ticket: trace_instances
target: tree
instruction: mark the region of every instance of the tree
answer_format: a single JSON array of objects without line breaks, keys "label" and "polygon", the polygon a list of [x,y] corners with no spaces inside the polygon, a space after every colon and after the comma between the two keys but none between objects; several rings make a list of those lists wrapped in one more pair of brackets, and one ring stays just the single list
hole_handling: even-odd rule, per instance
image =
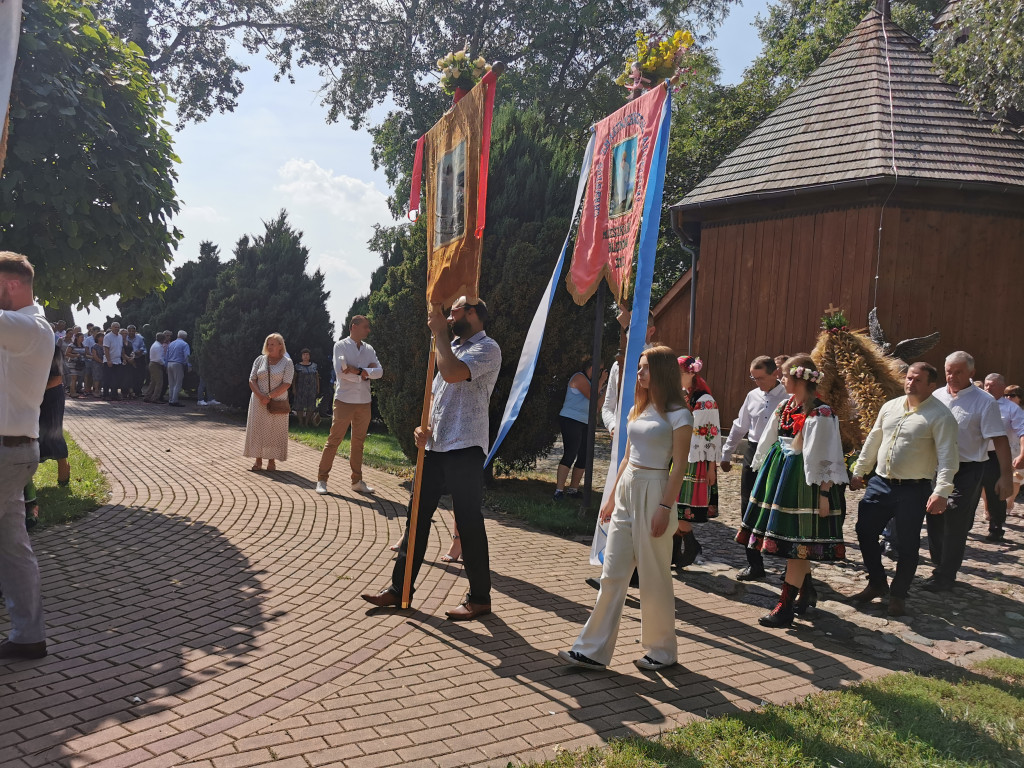
[{"label": "tree", "polygon": [[168,88],[176,103],[179,128],[189,121],[201,122],[215,111],[232,111],[244,87],[239,76],[250,68],[234,57],[236,45],[250,53],[264,52],[279,68],[279,76],[287,72],[291,60],[289,33],[295,31],[295,24],[287,19],[287,6],[266,0],[228,0],[224,2],[188,2],[184,0],[100,0],[99,11],[109,22],[110,28],[124,40],[137,45],[145,57],[154,76]]},{"label": "tree", "polygon": [[274,220],[265,223],[264,235],[252,237],[243,236],[234,248],[235,261],[225,265],[209,298],[207,308],[198,323],[196,353],[207,384],[224,403],[237,406],[247,404],[250,394],[248,382],[254,358],[259,354],[266,336],[275,331],[283,335],[290,354],[296,359],[301,348],[308,347],[314,360],[330,360],[333,349],[333,326],[325,304],[329,295],[325,290],[323,274],[318,270],[312,275],[306,274],[308,251],[301,243],[302,233],[292,229],[283,210]]},{"label": "tree", "polygon": [[1024,124],[1024,54],[1024,0],[961,0],[955,7],[953,16],[938,33],[934,42],[935,59],[948,80],[959,85],[961,94],[965,101],[978,111],[1012,123],[1020,130]]},{"label": "tree", "polygon": [[122,327],[132,323],[141,329],[145,323],[153,327],[147,341],[153,341],[154,334],[163,330],[186,330],[195,340],[197,324],[207,308],[210,295],[216,287],[219,276],[227,266],[219,260],[219,248],[210,241],[203,241],[200,245],[200,253],[197,260],[184,263],[175,269],[171,283],[164,289],[158,289],[141,298],[118,300],[118,315],[107,318],[107,325],[113,321],[119,322]]},{"label": "tree", "polygon": [[139,52],[111,35],[96,19],[90,7],[70,0],[38,0],[24,5],[24,22],[12,95],[8,158],[0,182],[0,247],[27,254],[37,268],[37,293],[49,302],[87,305],[109,295],[142,296],[166,280],[165,268],[182,234],[167,221],[180,207],[172,185],[176,179],[171,138],[163,121],[164,93],[153,81]]},{"label": "tree", "polygon": [[[537,106],[524,111],[509,103],[496,110],[493,129],[489,201],[480,290],[492,313],[486,330],[503,349],[502,369],[491,400],[491,434],[493,438],[506,401],[529,322],[550,275],[570,222],[564,215],[570,211],[585,139],[560,137]],[[409,456],[415,455],[411,431],[420,422],[429,342],[425,306],[426,258],[425,225],[421,222],[375,240],[392,266],[386,266],[382,283],[364,300],[374,326],[375,347],[386,373],[375,391],[382,416]],[[499,471],[530,466],[538,456],[548,453],[558,432],[557,417],[569,378],[590,354],[595,298],[583,307],[577,307],[561,284],[549,317],[545,341],[532,387],[518,419],[498,455]],[[609,362],[618,340],[617,332],[605,334],[605,363]],[[607,307],[607,320],[615,324]]]}]

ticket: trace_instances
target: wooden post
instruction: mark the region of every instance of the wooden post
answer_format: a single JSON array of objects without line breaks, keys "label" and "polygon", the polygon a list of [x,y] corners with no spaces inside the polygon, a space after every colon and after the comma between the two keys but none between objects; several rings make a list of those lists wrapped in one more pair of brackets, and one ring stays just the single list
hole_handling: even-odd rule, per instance
[{"label": "wooden post", "polygon": [[[425,447],[419,447],[417,453],[417,460],[413,484],[413,492],[407,528],[405,569],[401,599],[401,605],[403,609],[409,608],[411,601],[413,562],[415,554],[418,511],[421,489]],[[428,362],[423,407],[420,426],[424,428],[428,427],[432,400],[432,382],[434,377],[436,346],[432,337]]]},{"label": "wooden post", "polygon": [[589,508],[591,501],[597,418],[599,410],[598,385],[601,373],[601,351],[603,335],[604,307],[606,286],[606,281],[602,278],[599,283],[596,298],[594,329],[592,352],[592,364],[590,388],[589,414],[587,432],[588,457],[585,472],[583,500],[583,508]]}]

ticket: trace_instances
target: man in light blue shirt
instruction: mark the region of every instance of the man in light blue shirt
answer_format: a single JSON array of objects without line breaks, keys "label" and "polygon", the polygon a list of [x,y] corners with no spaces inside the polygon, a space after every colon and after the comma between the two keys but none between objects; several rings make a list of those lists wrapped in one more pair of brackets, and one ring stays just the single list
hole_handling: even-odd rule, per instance
[{"label": "man in light blue shirt", "polygon": [[183,330],[179,330],[175,341],[169,344],[164,358],[169,382],[169,406],[178,407],[183,407],[178,398],[182,387],[186,368],[191,369],[189,361],[191,350],[186,340],[188,333]]}]

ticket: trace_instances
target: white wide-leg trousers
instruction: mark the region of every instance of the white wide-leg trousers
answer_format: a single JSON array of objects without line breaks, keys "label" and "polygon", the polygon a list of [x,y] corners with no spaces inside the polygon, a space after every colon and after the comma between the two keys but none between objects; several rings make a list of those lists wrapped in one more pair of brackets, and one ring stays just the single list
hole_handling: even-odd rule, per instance
[{"label": "white wide-leg trousers", "polygon": [[634,568],[639,571],[641,615],[641,643],[647,656],[663,664],[674,664],[677,660],[674,593],[670,568],[671,562],[672,535],[676,528],[675,514],[670,512],[669,524],[664,534],[656,539],[651,534],[651,519],[658,509],[668,478],[668,470],[639,469],[627,465],[616,489],[615,507],[610,523],[601,579],[601,586],[593,612],[573,646],[574,650],[601,664],[609,664],[613,654],[629,582]]}]

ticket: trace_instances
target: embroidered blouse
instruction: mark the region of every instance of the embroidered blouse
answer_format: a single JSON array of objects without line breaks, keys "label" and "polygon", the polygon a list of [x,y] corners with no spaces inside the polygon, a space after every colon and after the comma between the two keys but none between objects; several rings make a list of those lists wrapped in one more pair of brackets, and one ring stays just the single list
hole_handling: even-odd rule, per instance
[{"label": "embroidered blouse", "polygon": [[703,394],[693,406],[693,435],[690,445],[688,461],[692,463],[706,461],[717,463],[722,460],[722,444],[718,405],[710,394]]},{"label": "embroidered blouse", "polygon": [[792,451],[793,438],[802,433],[803,437],[801,451],[795,451],[803,454],[805,480],[808,485],[818,485],[828,482],[848,485],[849,479],[841,443],[838,420],[829,406],[819,401],[813,410],[805,416],[790,397],[776,408],[759,441],[752,464],[753,470],[759,470],[773,445],[778,441],[786,449]]}]

